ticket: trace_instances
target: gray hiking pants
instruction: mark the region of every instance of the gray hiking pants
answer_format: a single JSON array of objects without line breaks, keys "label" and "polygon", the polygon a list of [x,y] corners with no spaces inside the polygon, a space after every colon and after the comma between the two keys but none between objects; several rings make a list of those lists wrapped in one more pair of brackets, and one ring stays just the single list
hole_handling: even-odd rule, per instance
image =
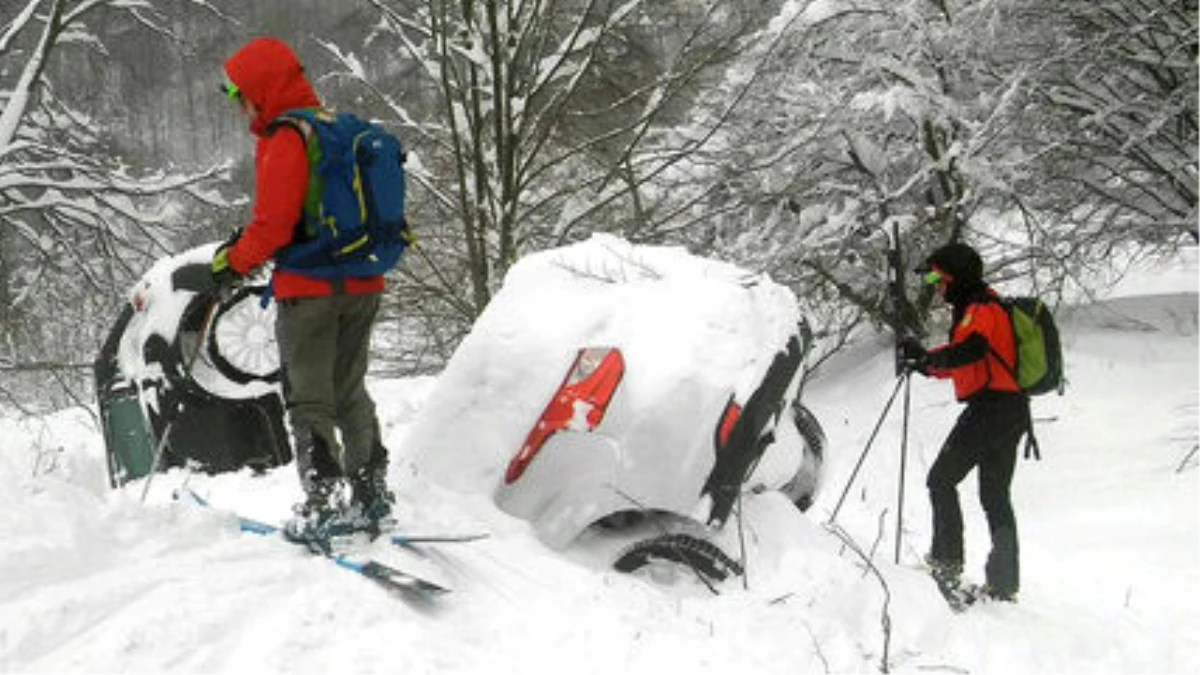
[{"label": "gray hiking pants", "polygon": [[276,334],[282,366],[283,390],[293,434],[298,467],[304,486],[309,480],[350,475],[367,465],[375,448],[381,446],[375,406],[366,389],[364,380],[368,367],[371,330],[380,305],[380,294],[337,294],[329,296],[290,298],[279,301],[276,326]]}]

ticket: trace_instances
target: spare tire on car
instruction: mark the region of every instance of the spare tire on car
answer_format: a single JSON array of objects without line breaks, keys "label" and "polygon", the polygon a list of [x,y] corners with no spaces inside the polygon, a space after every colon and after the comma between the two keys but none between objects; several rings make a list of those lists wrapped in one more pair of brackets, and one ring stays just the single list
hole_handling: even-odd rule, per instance
[{"label": "spare tire on car", "polygon": [[210,244],[158,261],[133,288],[93,365],[111,486],[116,487],[160,469],[187,465],[210,474],[248,468],[261,470],[291,462],[292,454],[284,419],[277,348],[274,335],[274,307],[260,303],[263,285],[243,287],[226,300],[217,297],[208,264],[216,245]]}]

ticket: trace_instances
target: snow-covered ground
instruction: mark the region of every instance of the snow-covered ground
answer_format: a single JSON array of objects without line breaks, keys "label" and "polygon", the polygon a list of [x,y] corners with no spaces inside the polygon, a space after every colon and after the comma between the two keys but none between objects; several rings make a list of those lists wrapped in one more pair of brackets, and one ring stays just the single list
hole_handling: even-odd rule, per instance
[{"label": "snow-covered ground", "polygon": [[[1200,470],[1197,466],[1197,268],[1194,248],[1173,269],[1130,280],[1104,302],[1061,311],[1070,385],[1065,397],[1040,397],[1034,407],[1043,461],[1020,461],[1013,491],[1021,537],[1023,585],[1018,605],[984,605],[953,615],[917,566],[930,536],[924,476],[958,410],[947,384],[913,378],[899,565],[893,563],[903,407],[898,397],[833,523],[827,522],[894,385],[889,336],[857,346],[830,363],[803,394],[830,437],[824,489],[807,515],[773,492],[745,495],[741,522],[748,574],[711,594],[685,574],[624,575],[607,569],[605,535],[594,534],[562,553],[540,544],[529,524],[499,511],[488,494],[457,491],[406,475],[405,436],[437,382],[433,379],[371,381],[393,457],[401,520],[418,529],[491,533],[481,542],[432,547],[403,561],[447,581],[455,591],[431,602],[415,603],[384,592],[371,582],[277,542],[240,532],[226,508],[265,518],[280,518],[299,493],[293,468],[210,477],[173,472],[155,477],[145,505],[140,481],[117,493],[107,488],[101,436],[87,411],[72,411],[38,419],[0,418],[0,672],[722,673],[867,672],[1096,672],[1193,673],[1200,664]],[[971,477],[960,487],[966,512],[969,576],[979,577],[986,552],[986,530]],[[172,501],[169,493],[186,481],[218,508],[206,510]],[[728,551],[738,552],[738,520],[719,535]],[[874,562],[872,572],[833,530],[839,528]]]}]

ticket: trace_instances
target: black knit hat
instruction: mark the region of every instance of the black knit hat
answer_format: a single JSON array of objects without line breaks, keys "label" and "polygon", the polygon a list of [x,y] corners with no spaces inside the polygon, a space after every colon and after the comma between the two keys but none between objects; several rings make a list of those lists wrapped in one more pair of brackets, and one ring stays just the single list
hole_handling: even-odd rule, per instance
[{"label": "black knit hat", "polygon": [[935,266],[951,276],[956,283],[969,283],[981,281],[983,274],[983,263],[977,252],[971,247],[963,243],[954,242],[940,247],[928,256],[922,270],[927,271]]}]

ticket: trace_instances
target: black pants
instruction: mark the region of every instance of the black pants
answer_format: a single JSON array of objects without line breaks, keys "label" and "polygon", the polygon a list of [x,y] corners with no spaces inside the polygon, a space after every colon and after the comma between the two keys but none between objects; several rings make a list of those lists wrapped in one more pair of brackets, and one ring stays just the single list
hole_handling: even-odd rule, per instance
[{"label": "black pants", "polygon": [[957,486],[973,468],[978,468],[979,497],[987,518],[992,542],[992,549],[985,567],[987,583],[1001,592],[1016,593],[1019,588],[1019,553],[1016,522],[1010,498],[1010,488],[1014,472],[1019,441],[1029,425],[1028,399],[1022,395],[986,391],[969,401],[944,444],[927,477],[933,515],[933,539],[929,556],[940,562],[961,564],[963,560],[963,522]]}]

